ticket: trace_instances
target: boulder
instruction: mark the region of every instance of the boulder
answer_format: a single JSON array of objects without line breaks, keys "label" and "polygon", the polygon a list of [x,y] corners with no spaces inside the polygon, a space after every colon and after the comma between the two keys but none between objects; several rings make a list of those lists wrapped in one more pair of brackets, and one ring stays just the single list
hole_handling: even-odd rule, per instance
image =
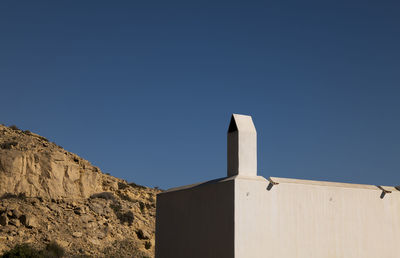
[{"label": "boulder", "polygon": [[71,235],[73,235],[73,237],[78,238],[82,237],[83,233],[81,232],[75,232]]},{"label": "boulder", "polygon": [[151,238],[151,234],[147,231],[146,230],[138,229],[136,232],[138,238],[142,240],[147,240]]},{"label": "boulder", "polygon": [[21,215],[20,219],[21,223],[27,227],[28,228],[36,228],[38,227],[38,223],[36,218],[31,215]]},{"label": "boulder", "polygon": [[5,226],[7,225],[9,220],[6,214],[4,212],[1,216],[0,214],[0,225]]},{"label": "boulder", "polygon": [[64,248],[65,248],[69,247],[70,243],[64,240],[58,239],[54,241],[56,244]]},{"label": "boulder", "polygon": [[8,223],[9,225],[13,225],[17,227],[20,227],[21,224],[19,220],[14,218],[12,219],[10,219]]},{"label": "boulder", "polygon": [[12,210],[12,216],[10,217],[18,219],[22,214],[19,210],[20,209],[16,208]]}]

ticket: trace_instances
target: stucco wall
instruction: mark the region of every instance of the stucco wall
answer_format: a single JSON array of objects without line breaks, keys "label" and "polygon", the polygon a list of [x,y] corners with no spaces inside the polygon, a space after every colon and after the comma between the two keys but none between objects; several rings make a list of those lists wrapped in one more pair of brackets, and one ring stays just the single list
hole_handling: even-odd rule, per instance
[{"label": "stucco wall", "polygon": [[273,179],[280,184],[269,187],[269,181],[241,178],[236,178],[235,183],[235,258],[266,258],[270,257],[279,258],[293,257],[310,258],[347,258],[351,257],[364,258],[400,258],[400,192],[393,188],[384,187],[392,192],[383,196],[382,190],[375,186],[345,184],[287,179]]},{"label": "stucco wall", "polygon": [[276,178],[272,179],[278,185],[273,185],[263,177],[239,175],[202,184],[173,189],[158,195],[157,200],[156,241],[156,258],[181,257],[252,258],[400,258],[400,192],[392,187],[382,187],[392,192],[385,194],[377,186],[348,184]]},{"label": "stucco wall", "polygon": [[229,179],[215,180],[202,184],[174,189],[157,195],[156,241],[156,257],[159,258],[203,258],[207,257],[218,258],[234,258],[234,181]]}]

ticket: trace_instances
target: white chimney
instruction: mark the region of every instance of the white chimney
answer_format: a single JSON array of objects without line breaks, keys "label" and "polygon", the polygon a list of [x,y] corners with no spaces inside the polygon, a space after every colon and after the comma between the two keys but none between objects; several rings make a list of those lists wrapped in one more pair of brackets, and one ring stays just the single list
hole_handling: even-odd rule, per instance
[{"label": "white chimney", "polygon": [[246,115],[233,114],[230,123],[228,131],[227,140],[227,163],[228,167],[227,171],[228,177],[238,175],[257,176],[257,133],[251,117]]}]

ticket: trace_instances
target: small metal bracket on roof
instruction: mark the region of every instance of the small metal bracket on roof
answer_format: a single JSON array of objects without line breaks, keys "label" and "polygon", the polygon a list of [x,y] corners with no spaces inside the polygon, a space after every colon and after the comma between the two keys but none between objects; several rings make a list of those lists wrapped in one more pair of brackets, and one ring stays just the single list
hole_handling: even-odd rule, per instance
[{"label": "small metal bracket on roof", "polygon": [[386,194],[392,193],[393,192],[385,189],[381,186],[377,185],[377,186],[381,191],[382,189],[382,192],[380,196],[381,200],[382,199],[384,198]]},{"label": "small metal bracket on roof", "polygon": [[274,185],[278,185],[279,183],[272,180],[270,176],[268,179],[269,183],[267,187],[267,190],[270,191]]},{"label": "small metal bracket on roof", "polygon": [[277,185],[280,183],[273,181],[271,177],[269,177],[268,180],[272,185]]}]

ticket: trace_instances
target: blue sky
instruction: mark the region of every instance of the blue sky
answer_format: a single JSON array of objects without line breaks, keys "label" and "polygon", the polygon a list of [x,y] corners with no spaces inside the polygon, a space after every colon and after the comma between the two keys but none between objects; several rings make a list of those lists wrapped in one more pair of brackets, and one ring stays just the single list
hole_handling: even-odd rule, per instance
[{"label": "blue sky", "polygon": [[258,133],[258,166],[260,175],[385,185],[400,185],[400,6],[398,1],[176,1],[0,1],[0,123],[17,126],[40,134],[90,161],[112,175],[144,185],[168,188],[226,176],[226,134],[231,113],[252,114]]}]

